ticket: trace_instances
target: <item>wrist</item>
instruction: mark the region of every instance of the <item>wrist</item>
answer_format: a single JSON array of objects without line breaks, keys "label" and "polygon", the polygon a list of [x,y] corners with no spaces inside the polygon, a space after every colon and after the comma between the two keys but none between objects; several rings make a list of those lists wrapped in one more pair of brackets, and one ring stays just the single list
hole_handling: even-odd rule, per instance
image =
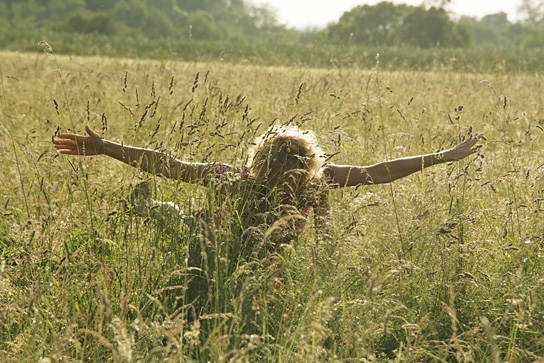
[{"label": "wrist", "polygon": [[442,151],[434,154],[434,157],[435,163],[444,163],[450,161],[448,160],[447,151]]},{"label": "wrist", "polygon": [[104,139],[102,141],[103,146],[102,149],[104,155],[108,156],[112,156],[115,154],[116,146],[121,146],[111,141]]}]

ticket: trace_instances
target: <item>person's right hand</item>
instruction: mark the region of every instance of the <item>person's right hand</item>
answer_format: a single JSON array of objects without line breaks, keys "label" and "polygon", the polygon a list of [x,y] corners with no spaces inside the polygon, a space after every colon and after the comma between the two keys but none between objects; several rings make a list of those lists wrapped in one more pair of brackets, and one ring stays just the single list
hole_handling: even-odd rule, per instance
[{"label": "person's right hand", "polygon": [[53,141],[54,146],[61,154],[76,155],[82,155],[89,156],[103,154],[105,153],[105,143],[102,137],[87,126],[85,129],[88,135],[64,134],[58,134]]}]

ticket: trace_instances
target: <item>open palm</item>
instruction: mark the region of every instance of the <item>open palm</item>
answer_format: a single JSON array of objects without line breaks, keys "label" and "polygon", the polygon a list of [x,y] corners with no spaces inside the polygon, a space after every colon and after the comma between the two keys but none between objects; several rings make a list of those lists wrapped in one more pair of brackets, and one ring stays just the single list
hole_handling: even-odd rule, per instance
[{"label": "open palm", "polygon": [[87,126],[85,128],[87,135],[65,134],[59,134],[53,141],[54,146],[61,154],[76,155],[82,155],[89,156],[103,154],[105,153],[105,144],[101,136]]},{"label": "open palm", "polygon": [[485,139],[484,135],[478,134],[466,140],[460,144],[457,145],[448,150],[444,151],[444,158],[448,161],[458,161],[476,152],[477,148],[474,147],[480,139]]}]

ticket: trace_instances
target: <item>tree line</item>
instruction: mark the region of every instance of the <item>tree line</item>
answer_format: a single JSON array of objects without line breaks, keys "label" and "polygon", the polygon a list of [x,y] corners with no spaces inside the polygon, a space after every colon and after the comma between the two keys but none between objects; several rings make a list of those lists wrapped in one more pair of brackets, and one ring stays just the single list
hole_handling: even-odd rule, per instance
[{"label": "tree line", "polygon": [[320,39],[348,44],[384,46],[403,45],[425,48],[440,47],[466,48],[474,46],[488,45],[502,48],[514,46],[529,47],[539,47],[544,45],[544,22],[540,12],[544,12],[544,6],[539,6],[532,0],[522,0],[520,7],[520,11],[525,14],[525,21],[514,23],[509,21],[506,13],[502,12],[487,15],[480,19],[466,16],[456,19],[442,6],[431,7],[417,6],[411,6],[403,4],[397,5],[387,2],[381,2],[374,6],[366,5],[358,6],[343,14],[337,23],[332,24],[319,34]]},{"label": "tree line", "polygon": [[326,44],[340,44],[344,46],[407,46],[423,48],[445,47],[466,48],[483,45],[499,47],[541,47],[544,43],[543,6],[534,0],[521,0],[520,9],[525,9],[526,21],[514,23],[510,22],[505,13],[491,14],[480,19],[468,17],[455,18],[443,7],[448,1],[441,1],[435,6],[415,6],[382,2],[375,5],[362,5],[345,12],[338,21],[320,30],[314,29],[300,30],[290,29],[278,22],[275,12],[270,7],[259,7],[246,0],[0,0],[0,43],[0,47],[14,39],[21,39],[13,34],[33,32],[68,34],[90,34],[151,39],[172,39],[192,41],[247,43],[258,42],[284,42],[308,44],[317,41]]}]

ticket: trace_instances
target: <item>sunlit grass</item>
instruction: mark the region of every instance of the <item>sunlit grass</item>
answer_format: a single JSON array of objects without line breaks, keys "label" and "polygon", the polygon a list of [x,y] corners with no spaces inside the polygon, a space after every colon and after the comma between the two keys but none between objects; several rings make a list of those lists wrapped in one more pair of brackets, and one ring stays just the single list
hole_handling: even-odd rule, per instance
[{"label": "sunlit grass", "polygon": [[[136,361],[265,361],[280,362],[357,361],[532,362],[544,356],[544,247],[542,217],[544,198],[542,185],[544,106],[541,75],[382,71],[385,60],[374,70],[290,68],[54,56],[0,52],[2,97],[0,105],[1,158],[0,227],[0,354],[4,361]],[[194,319],[191,294],[184,294],[192,275],[186,260],[187,248],[199,248],[197,237],[167,221],[156,222],[133,216],[126,206],[132,187],[141,180],[150,180],[155,199],[174,201],[187,212],[204,208],[209,197],[205,189],[146,175],[105,157],[81,158],[59,156],[50,144],[56,131],[81,133],[86,123],[106,137],[129,144],[162,149],[186,160],[218,160],[235,164],[244,164],[247,146],[269,123],[290,121],[315,131],[334,162],[368,165],[385,159],[442,150],[472,132],[482,132],[488,137],[481,152],[457,164],[439,166],[391,184],[333,191],[334,235],[331,241],[320,241],[311,227],[277,259],[278,269],[215,259],[216,266],[229,265],[231,275],[211,279],[196,292],[209,297],[204,318]],[[236,242],[231,229],[215,229],[216,239],[226,244]]]}]

